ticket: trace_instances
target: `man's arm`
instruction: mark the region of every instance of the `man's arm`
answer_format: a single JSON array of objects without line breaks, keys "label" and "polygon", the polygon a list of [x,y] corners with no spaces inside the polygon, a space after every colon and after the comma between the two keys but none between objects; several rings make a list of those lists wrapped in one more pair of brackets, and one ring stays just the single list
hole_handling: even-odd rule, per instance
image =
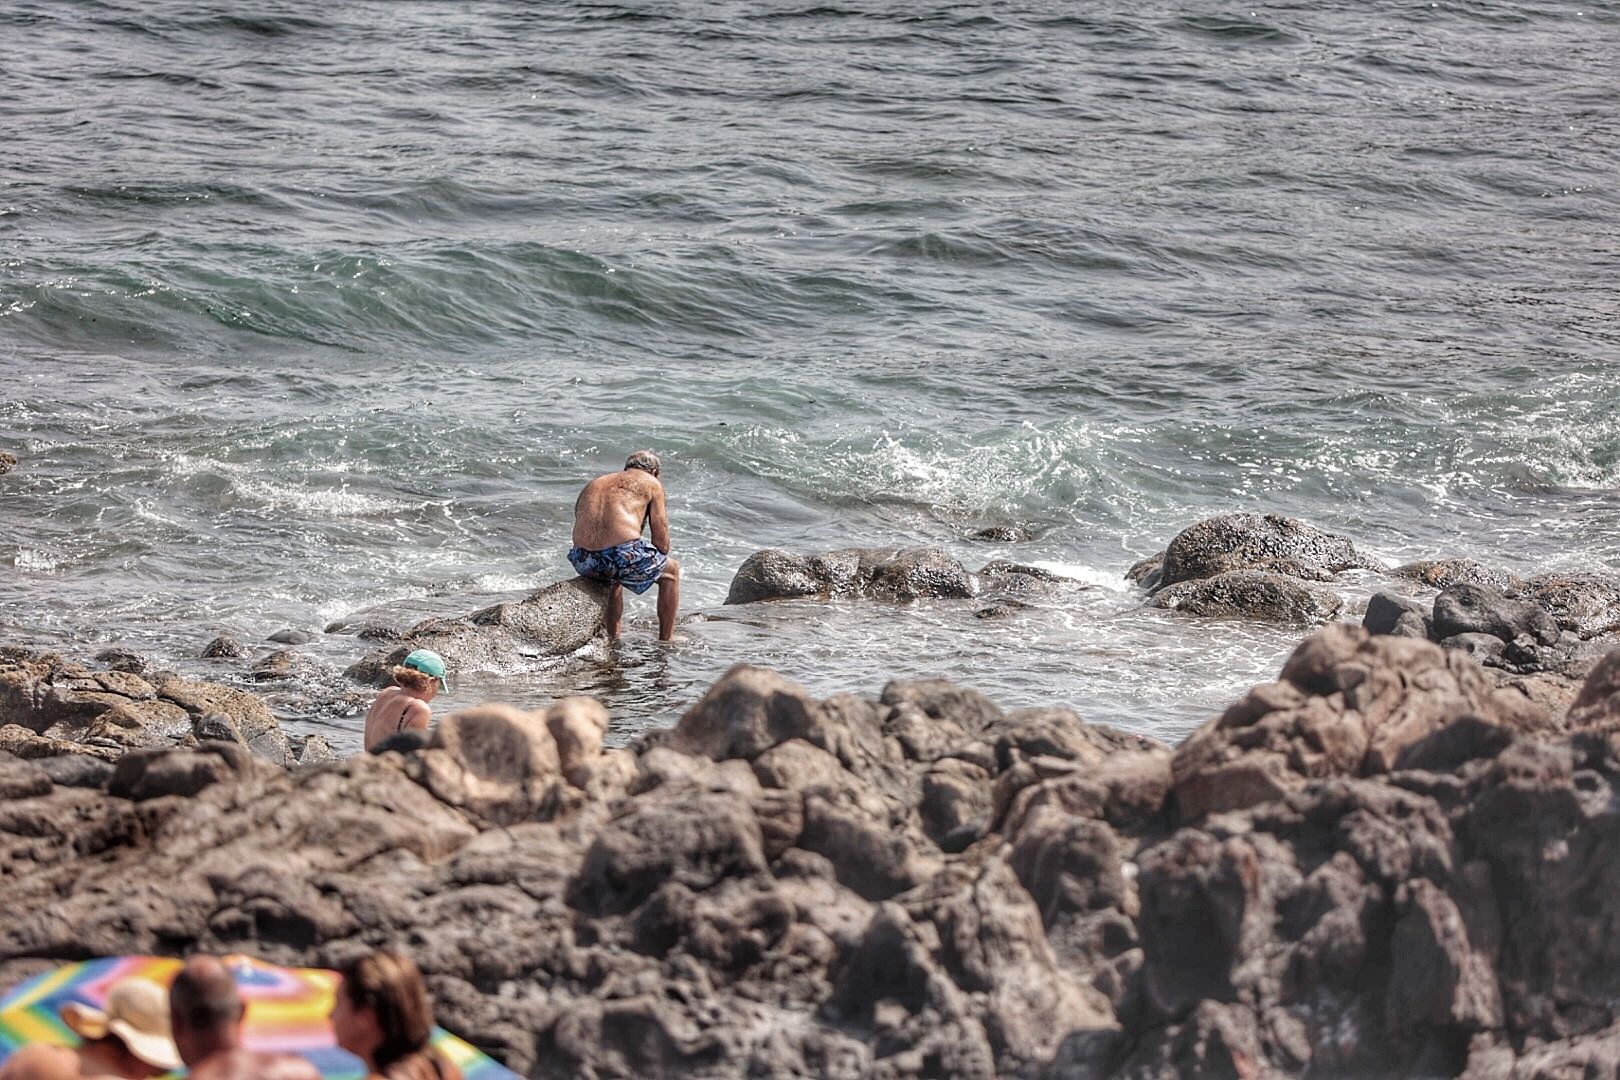
[{"label": "man's arm", "polygon": [[650,529],[651,542],[656,549],[667,555],[671,549],[665,494],[662,485],[654,481],[656,490],[648,506],[648,522]]}]

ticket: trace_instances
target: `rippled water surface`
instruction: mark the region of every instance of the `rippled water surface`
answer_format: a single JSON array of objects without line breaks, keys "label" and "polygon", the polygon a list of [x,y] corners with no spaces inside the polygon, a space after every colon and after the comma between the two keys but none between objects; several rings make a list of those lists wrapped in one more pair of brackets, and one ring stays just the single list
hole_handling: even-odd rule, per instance
[{"label": "rippled water surface", "polygon": [[[315,629],[371,604],[514,593],[565,575],[572,499],[583,480],[645,444],[662,452],[690,614],[673,649],[651,644],[651,600],[632,601],[628,641],[550,672],[467,674],[448,704],[496,696],[528,705],[574,690],[602,694],[623,734],[670,719],[735,661],[775,664],[819,692],[876,692],[890,677],[947,674],[1009,704],[1067,703],[1096,719],[1174,738],[1275,669],[1297,632],[1145,612],[1121,572],[1199,516],[1233,508],[1284,512],[1345,533],[1389,560],[1463,554],[1516,569],[1620,568],[1620,199],[1617,188],[1620,4],[1326,2],[1303,5],[770,3],[344,3],[13,0],[0,6],[0,444],[22,460],[0,483],[0,639],[87,653],[114,643],[200,673],[199,648],[219,631],[256,643],[282,627]],[[1077,599],[983,621],[970,603],[720,605],[733,571],[754,549],[939,544],[974,567],[999,556],[1061,568],[1091,584]],[[358,721],[289,693],[278,707],[352,748]],[[327,634],[306,651],[335,667],[366,651],[353,637]],[[967,539],[979,527],[1027,526],[1036,539],[997,546]]]}]

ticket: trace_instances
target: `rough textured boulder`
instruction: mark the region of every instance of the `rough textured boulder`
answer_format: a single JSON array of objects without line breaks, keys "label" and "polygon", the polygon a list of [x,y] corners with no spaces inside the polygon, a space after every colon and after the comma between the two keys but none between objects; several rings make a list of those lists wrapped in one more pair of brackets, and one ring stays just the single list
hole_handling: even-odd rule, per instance
[{"label": "rough textured boulder", "polygon": [[936,548],[853,548],[803,556],[773,548],[758,552],[746,559],[735,575],[724,603],[731,604],[808,597],[856,596],[865,595],[902,601],[926,598],[968,598],[978,591],[972,575],[958,562]]},{"label": "rough textured boulder", "polygon": [[14,454],[4,451],[0,451],[0,475],[7,473],[16,467],[18,459]]},{"label": "rough textured boulder", "polygon": [[1488,585],[1457,584],[1447,587],[1435,600],[1432,617],[1432,634],[1441,641],[1458,635],[1481,634],[1509,641],[1526,635],[1542,645],[1558,641],[1559,629],[1553,618],[1536,603],[1511,599]]},{"label": "rough textured boulder", "polygon": [[1279,682],[1258,686],[1217,719],[1198,729],[1177,751],[1174,765],[1176,805],[1183,820],[1195,820],[1208,813],[1242,808],[1285,796],[1313,780],[1386,772],[1441,730],[1463,720],[1497,726],[1509,731],[1551,729],[1554,722],[1509,691],[1502,690],[1467,656],[1414,640],[1370,635],[1360,629],[1336,623],[1300,645],[1284,667]]},{"label": "rough textured boulder", "polygon": [[1201,616],[1243,618],[1308,626],[1320,624],[1332,618],[1342,607],[1342,599],[1331,590],[1280,574],[1250,570],[1232,570],[1201,579],[1185,581],[1159,589],[1149,600],[1150,606]]},{"label": "rough textured boulder", "polygon": [[1327,581],[1345,570],[1360,568],[1382,569],[1378,562],[1358,552],[1351,541],[1288,517],[1234,512],[1205,519],[1185,529],[1173,539],[1165,551],[1157,587],[1161,588],[1185,581],[1202,579],[1232,571],[1258,571],[1314,581]]},{"label": "rough textured boulder", "polygon": [[1385,591],[1374,594],[1370,599],[1361,624],[1371,635],[1387,634],[1406,637],[1430,638],[1433,607],[1415,598]]},{"label": "rough textured boulder", "polygon": [[[196,744],[199,724],[207,728],[204,738],[223,738],[237,742],[282,766],[290,763],[287,740],[265,702],[253,694],[218,684],[182,678],[168,671],[145,676],[126,670],[96,671],[53,655],[16,651],[0,657],[0,726],[17,725],[50,742],[54,753],[78,753],[107,757],[132,749],[161,749]],[[45,755],[37,742],[22,751],[31,757]]]},{"label": "rough textured boulder", "polygon": [[[356,662],[345,671],[350,678],[370,684],[385,684],[386,670],[416,648],[428,648],[443,656],[450,672],[488,671],[506,673],[529,671],[574,653],[604,632],[606,586],[577,577],[550,584],[521,600],[497,603],[462,617],[437,617],[421,621],[405,632],[402,644]],[[360,636],[375,640],[392,640],[392,631]]]},{"label": "rough textured boulder", "polygon": [[1459,584],[1484,585],[1510,596],[1521,596],[1527,587],[1524,579],[1506,570],[1486,566],[1474,560],[1465,558],[1445,559],[1410,563],[1395,568],[1391,573],[1396,576],[1412,579],[1439,590],[1443,590]]},{"label": "rough textured boulder", "polygon": [[1562,629],[1570,631],[1587,640],[1609,634],[1620,634],[1620,578],[1594,573],[1551,573],[1534,576],[1526,583],[1525,594],[1548,612]]}]

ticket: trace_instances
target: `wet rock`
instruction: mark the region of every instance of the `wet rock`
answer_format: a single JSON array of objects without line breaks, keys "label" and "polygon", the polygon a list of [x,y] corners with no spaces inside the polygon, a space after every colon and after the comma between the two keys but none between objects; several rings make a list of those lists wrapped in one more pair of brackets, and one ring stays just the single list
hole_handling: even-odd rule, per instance
[{"label": "wet rock", "polygon": [[961,564],[936,548],[860,548],[839,550],[806,556],[773,549],[758,552],[748,558],[734,577],[725,603],[738,604],[769,600],[846,595],[865,595],[901,601],[929,598],[970,598],[976,592],[972,576]]},{"label": "wet rock", "polygon": [[18,463],[18,458],[14,454],[4,451],[0,451],[0,475],[3,475],[13,470]]},{"label": "wet rock", "polygon": [[[1389,592],[1378,592],[1371,597],[1361,625],[1372,635],[1391,634],[1399,636],[1415,636],[1425,638],[1429,637],[1430,606],[1415,598]],[[1421,629],[1421,633],[1414,634],[1410,631],[1415,628]]]},{"label": "wet rock", "polygon": [[442,655],[451,673],[472,671],[515,672],[530,670],[546,661],[572,654],[604,632],[606,587],[580,577],[546,585],[521,601],[496,603],[466,616],[427,619],[410,629],[402,646],[367,657],[350,666],[345,673],[351,678],[373,685],[384,685],[387,669],[415,648],[428,648]]},{"label": "wet rock", "polygon": [[1234,570],[1204,578],[1162,587],[1148,601],[1150,606],[1208,617],[1244,618],[1306,626],[1318,625],[1332,618],[1342,608],[1342,599],[1331,590],[1279,574],[1249,570]]},{"label": "wet rock", "polygon": [[992,543],[1024,543],[1036,538],[1036,533],[1025,525],[999,525],[982,528],[970,534],[970,539]]},{"label": "wet rock", "polygon": [[1161,584],[1165,553],[1160,553],[1140,560],[1127,569],[1125,576],[1126,580],[1151,592]]},{"label": "wet rock", "polygon": [[1506,570],[1486,566],[1474,560],[1465,558],[1452,558],[1440,560],[1415,562],[1396,567],[1391,573],[1396,576],[1411,579],[1440,590],[1459,584],[1480,585],[1495,589],[1509,596],[1520,596],[1527,587],[1524,579]]},{"label": "wet rock", "polygon": [[1548,614],[1533,602],[1508,598],[1498,590],[1485,585],[1459,584],[1449,587],[1436,598],[1432,618],[1434,635],[1442,641],[1458,635],[1479,634],[1491,635],[1506,642],[1527,634],[1540,643],[1555,643],[1559,634],[1558,626]]},{"label": "wet rock", "polygon": [[110,648],[97,653],[94,658],[98,662],[105,664],[110,670],[137,675],[145,674],[151,664],[141,655],[129,650],[118,648]]},{"label": "wet rock", "polygon": [[272,643],[290,645],[294,646],[308,644],[316,640],[316,635],[310,632],[291,628],[285,628],[268,636],[267,640]]},{"label": "wet rock", "polygon": [[987,564],[978,572],[979,594],[984,598],[1006,603],[1034,599],[1054,599],[1089,589],[1088,583],[1038,567],[999,560]]},{"label": "wet rock", "polygon": [[1583,639],[1591,639],[1608,634],[1620,633],[1620,578],[1596,573],[1549,573],[1535,576],[1527,581],[1526,595],[1550,614],[1561,629],[1571,631]]},{"label": "wet rock", "polygon": [[1359,568],[1383,569],[1377,561],[1358,552],[1351,541],[1288,517],[1248,513],[1218,515],[1192,525],[1172,539],[1164,554],[1159,588],[1234,571],[1255,571],[1315,581],[1329,581],[1342,571]]},{"label": "wet rock", "polygon": [[234,638],[227,635],[220,635],[214,639],[203,649],[201,656],[206,659],[238,659],[246,656],[246,651],[242,644]]}]

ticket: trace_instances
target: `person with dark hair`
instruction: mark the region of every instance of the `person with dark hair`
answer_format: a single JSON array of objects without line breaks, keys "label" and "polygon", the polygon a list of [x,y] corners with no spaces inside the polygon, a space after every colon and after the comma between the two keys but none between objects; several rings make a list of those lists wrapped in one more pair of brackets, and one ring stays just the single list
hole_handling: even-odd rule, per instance
[{"label": "person with dark hair", "polygon": [[168,989],[173,1040],[192,1080],[319,1080],[319,1072],[309,1061],[295,1055],[271,1055],[248,1050],[241,1045],[241,1023],[245,1008],[234,979],[219,957],[199,956],[188,959]]},{"label": "person with dark hair", "polygon": [[[660,479],[662,463],[649,449],[631,454],[623,470],[590,480],[577,499],[569,560],[580,576],[610,585],[604,624],[610,637],[619,637],[623,611],[623,588],[628,587],[639,596],[656,583],[660,641],[672,640],[679,601],[680,564],[669,557],[670,540],[665,493]],[[651,544],[641,538],[644,526],[649,530]]]},{"label": "person with dark hair", "polygon": [[400,732],[427,730],[431,717],[431,703],[441,689],[448,690],[445,663],[439,653],[426,649],[416,649],[404,657],[400,664],[392,668],[393,685],[381,691],[368,709],[364,724],[364,743],[368,752]]},{"label": "person with dark hair", "polygon": [[434,1024],[431,1002],[419,969],[408,957],[389,951],[377,951],[355,958],[341,968],[342,980],[335,997],[331,1021],[338,1045],[364,1061],[368,1077],[386,1080],[461,1080],[460,1070],[430,1047]]}]

